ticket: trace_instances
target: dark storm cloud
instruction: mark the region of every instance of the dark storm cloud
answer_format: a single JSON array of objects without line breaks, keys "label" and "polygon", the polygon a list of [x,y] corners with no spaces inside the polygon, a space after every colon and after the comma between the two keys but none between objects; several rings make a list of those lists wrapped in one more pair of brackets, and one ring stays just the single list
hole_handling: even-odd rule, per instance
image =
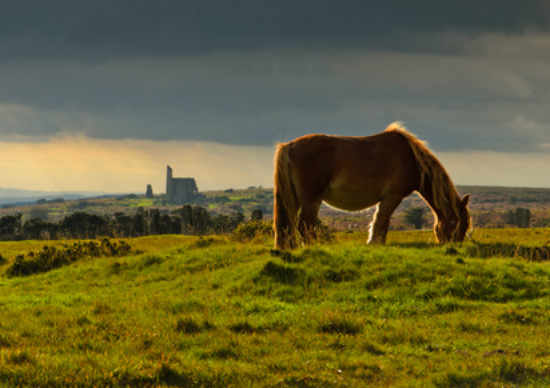
[{"label": "dark storm cloud", "polygon": [[494,68],[494,61],[473,57],[413,56],[402,54],[361,54],[343,51],[304,52],[270,51],[269,52],[236,54],[224,53],[194,58],[164,59],[135,59],[102,64],[46,63],[0,64],[0,135],[45,136],[61,133],[80,133],[97,138],[120,138],[208,140],[236,144],[271,145],[274,140],[285,141],[309,132],[367,135],[382,130],[393,120],[404,120],[410,129],[439,149],[471,149],[530,150],[547,141],[548,129],[536,129],[547,120],[547,105],[550,80],[547,70],[537,62],[531,66],[506,60],[507,64]]},{"label": "dark storm cloud", "polygon": [[546,107],[550,101],[549,46],[550,6],[548,1],[469,1],[455,2],[398,0],[390,1],[226,1],[46,1],[39,0],[2,3],[0,11],[0,136],[6,140],[78,133],[92,138],[175,140],[207,140],[235,144],[269,145],[311,132],[365,135],[380,131],[391,121],[404,120],[411,130],[440,150],[473,149],[540,151],[550,137]]},{"label": "dark storm cloud", "polygon": [[488,33],[521,33],[527,30],[548,30],[550,21],[548,2],[544,0],[441,1],[427,0],[419,1],[401,0],[368,2],[362,1],[293,0],[189,1],[116,1],[112,0],[76,1],[29,1],[4,2],[0,14],[0,61],[49,59],[98,61],[139,56],[174,56],[207,53],[218,50],[248,50],[272,48],[356,48],[378,50],[445,52],[460,49],[459,45],[434,39],[434,34],[458,31],[463,34]]}]

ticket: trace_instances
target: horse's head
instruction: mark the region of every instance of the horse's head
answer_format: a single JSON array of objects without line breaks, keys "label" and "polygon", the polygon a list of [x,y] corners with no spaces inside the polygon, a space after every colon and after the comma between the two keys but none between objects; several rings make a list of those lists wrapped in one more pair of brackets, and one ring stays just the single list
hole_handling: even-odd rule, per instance
[{"label": "horse's head", "polygon": [[469,210],[467,206],[470,198],[470,194],[466,194],[461,200],[458,200],[458,214],[453,213],[448,217],[444,217],[438,218],[437,223],[435,227],[435,231],[438,242],[442,243],[451,242],[463,242],[471,225],[471,219]]}]

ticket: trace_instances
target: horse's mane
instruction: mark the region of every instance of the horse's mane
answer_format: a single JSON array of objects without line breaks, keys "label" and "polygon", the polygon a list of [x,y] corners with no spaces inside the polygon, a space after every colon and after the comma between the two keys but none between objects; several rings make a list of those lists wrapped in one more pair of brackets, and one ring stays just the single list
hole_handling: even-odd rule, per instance
[{"label": "horse's mane", "polygon": [[[431,189],[433,196],[434,204],[447,218],[452,212],[459,218],[459,212],[458,203],[460,198],[457,191],[444,167],[430,150],[425,142],[418,139],[415,135],[411,133],[399,122],[392,122],[385,130],[385,132],[397,132],[407,140],[413,152],[420,171],[420,179],[419,192],[421,193]],[[431,182],[431,188],[425,186],[427,182]]]}]

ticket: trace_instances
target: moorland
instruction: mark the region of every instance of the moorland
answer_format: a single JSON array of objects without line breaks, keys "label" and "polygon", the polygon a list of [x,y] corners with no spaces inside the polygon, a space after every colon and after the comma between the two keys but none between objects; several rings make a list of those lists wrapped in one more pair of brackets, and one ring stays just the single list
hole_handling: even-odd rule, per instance
[{"label": "moorland", "polygon": [[466,244],[435,245],[432,231],[390,232],[387,246],[366,246],[364,232],[336,233],[320,244],[290,252],[272,251],[272,236],[250,223],[225,236],[149,236],[122,240],[84,241],[0,241],[0,386],[106,386],[257,387],[409,387],[414,386],[457,387],[550,386],[550,228],[478,229]]},{"label": "moorland", "polygon": [[[386,247],[365,245],[369,212],[343,213],[325,207],[320,214],[327,227],[319,244],[289,252],[274,251],[270,225],[271,190],[256,188],[203,193],[191,207],[209,212],[211,220],[232,221],[231,227],[213,236],[210,230],[193,229],[193,235],[171,234],[122,238],[123,232],[86,241],[75,237],[79,234],[59,234],[59,239],[33,239],[19,232],[0,244],[0,386],[115,387],[181,386],[186,387],[409,387],[413,386],[454,387],[550,386],[550,238],[549,189],[459,188],[459,192],[472,192],[471,210],[476,230],[465,244],[436,245],[432,230],[415,230],[405,221],[407,209],[424,206],[417,196],[407,198],[396,213]],[[107,224],[157,208],[167,219],[183,219],[182,206],[168,205],[162,197],[124,196],[73,201],[50,200],[31,205],[0,209],[0,220],[20,219],[19,225],[57,223],[62,226],[86,213]],[[533,228],[517,229],[512,216],[519,206],[531,210]],[[252,210],[264,211],[264,221],[248,222]]]}]

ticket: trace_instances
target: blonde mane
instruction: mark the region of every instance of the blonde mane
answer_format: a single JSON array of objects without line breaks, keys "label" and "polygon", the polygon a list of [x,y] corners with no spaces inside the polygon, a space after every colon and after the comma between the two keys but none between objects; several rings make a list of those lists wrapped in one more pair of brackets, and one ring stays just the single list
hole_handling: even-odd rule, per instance
[{"label": "blonde mane", "polygon": [[[459,218],[459,210],[458,205],[460,198],[457,191],[444,167],[430,150],[425,142],[418,139],[415,135],[411,133],[399,122],[392,122],[385,130],[385,132],[396,132],[403,136],[408,142],[413,152],[420,171],[420,178],[419,193],[425,192],[430,189],[433,196],[434,204],[442,213],[444,217],[448,217],[452,212]],[[431,182],[431,187],[425,187],[426,182]]]}]

